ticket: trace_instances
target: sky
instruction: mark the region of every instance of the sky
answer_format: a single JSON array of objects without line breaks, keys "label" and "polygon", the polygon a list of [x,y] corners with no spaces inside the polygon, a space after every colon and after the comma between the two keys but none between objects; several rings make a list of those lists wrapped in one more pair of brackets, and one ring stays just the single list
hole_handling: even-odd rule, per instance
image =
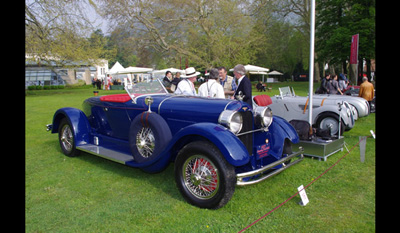
[{"label": "sky", "polygon": [[[99,15],[97,13],[93,7],[89,4],[85,4],[84,10],[91,21],[93,21],[96,28],[100,28],[105,36],[110,34],[109,29],[109,25],[107,21],[108,20],[101,19],[103,18]],[[97,2],[95,1],[94,1],[95,3]],[[89,34],[90,35],[91,31]]]},{"label": "sky", "polygon": [[[109,25],[107,21],[107,20],[102,19],[102,17],[98,14],[89,2],[90,1],[83,1],[79,3],[83,12],[89,19],[92,23],[95,29],[93,31],[87,32],[87,36],[89,37],[92,32],[97,29],[101,29],[104,35],[108,35],[110,34],[109,29]],[[32,5],[33,9],[37,8],[37,12],[40,12],[40,8],[39,5],[36,0],[26,0],[25,2],[27,6],[31,7]],[[96,0],[90,0],[95,3],[94,4],[98,5]],[[41,9],[44,10],[46,9]]]}]

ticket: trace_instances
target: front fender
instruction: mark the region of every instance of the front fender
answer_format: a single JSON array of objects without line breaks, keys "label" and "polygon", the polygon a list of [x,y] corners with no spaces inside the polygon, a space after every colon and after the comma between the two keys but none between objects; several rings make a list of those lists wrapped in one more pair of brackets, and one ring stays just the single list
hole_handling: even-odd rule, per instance
[{"label": "front fender", "polygon": [[89,143],[90,137],[89,138],[90,132],[90,125],[88,120],[86,116],[81,110],[76,108],[66,107],[67,108],[62,108],[56,111],[56,112],[53,117],[52,132],[53,133],[57,133],[58,131],[59,125],[62,119],[66,118],[69,123],[72,127],[76,142],[76,146]]},{"label": "front fender", "polygon": [[201,136],[199,137],[205,138],[214,144],[220,150],[224,157],[231,165],[236,166],[241,166],[248,163],[250,159],[250,155],[248,153],[246,148],[236,135],[223,126],[213,123],[198,123],[186,127],[177,132],[173,138],[171,142],[172,145],[178,143],[182,140],[185,141],[191,138]]},{"label": "front fender", "polygon": [[282,155],[283,150],[284,142],[286,138],[290,140],[291,142],[295,144],[299,142],[299,138],[297,133],[293,126],[284,119],[280,117],[276,116],[273,116],[273,120],[270,126],[269,127],[269,131],[272,139],[271,142],[271,146],[270,153],[274,155],[272,156],[279,157]]}]

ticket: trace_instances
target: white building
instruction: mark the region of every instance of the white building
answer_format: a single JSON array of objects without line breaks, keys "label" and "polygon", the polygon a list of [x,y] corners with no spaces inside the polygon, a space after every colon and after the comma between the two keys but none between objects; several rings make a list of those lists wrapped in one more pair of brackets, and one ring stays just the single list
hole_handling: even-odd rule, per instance
[{"label": "white building", "polygon": [[28,88],[28,86],[49,86],[71,84],[77,84],[79,79],[84,80],[86,85],[91,85],[94,78],[106,79],[105,78],[108,71],[108,60],[100,60],[99,64],[88,66],[83,64],[79,65],[73,62],[71,62],[72,65],[76,64],[75,68],[60,67],[54,62],[42,61],[40,65],[36,62],[32,60],[33,56],[26,54],[25,69],[25,88]]}]

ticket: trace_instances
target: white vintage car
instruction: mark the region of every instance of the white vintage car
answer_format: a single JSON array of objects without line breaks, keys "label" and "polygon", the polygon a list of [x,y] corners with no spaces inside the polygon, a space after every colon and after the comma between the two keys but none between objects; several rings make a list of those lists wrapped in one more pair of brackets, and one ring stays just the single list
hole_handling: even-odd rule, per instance
[{"label": "white vintage car", "polygon": [[318,100],[326,98],[331,99],[335,99],[338,101],[344,101],[348,102],[351,106],[355,108],[355,111],[353,111],[354,119],[357,120],[359,116],[360,117],[368,116],[370,112],[369,111],[369,106],[368,101],[367,101],[363,98],[359,97],[344,95],[339,95],[319,94],[314,94],[314,100],[318,99]]},{"label": "white vintage car", "polygon": [[[330,128],[331,135],[336,135],[339,131],[339,114],[341,117],[340,131],[342,135],[344,130],[349,130],[353,128],[355,123],[354,115],[355,108],[350,105],[347,101],[329,98],[313,98],[313,114],[312,125],[317,128],[325,130]],[[303,120],[308,121],[309,97],[300,96],[296,96],[289,87],[278,88],[281,94],[270,97],[267,95],[259,95],[253,97],[253,107],[262,106],[268,106],[274,114],[283,118],[288,121],[295,120]]]}]

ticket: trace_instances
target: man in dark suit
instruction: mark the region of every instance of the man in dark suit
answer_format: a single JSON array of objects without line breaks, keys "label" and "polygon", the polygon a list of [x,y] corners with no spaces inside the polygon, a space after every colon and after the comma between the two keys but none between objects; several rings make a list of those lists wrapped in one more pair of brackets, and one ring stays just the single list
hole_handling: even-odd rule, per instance
[{"label": "man in dark suit", "polygon": [[240,99],[239,94],[240,90],[243,96],[244,96],[243,101],[249,104],[249,105],[252,109],[252,88],[250,80],[245,76],[246,72],[245,68],[243,65],[239,64],[234,67],[234,71],[233,72],[235,77],[238,81],[238,87],[234,94],[234,95],[236,99]]}]

